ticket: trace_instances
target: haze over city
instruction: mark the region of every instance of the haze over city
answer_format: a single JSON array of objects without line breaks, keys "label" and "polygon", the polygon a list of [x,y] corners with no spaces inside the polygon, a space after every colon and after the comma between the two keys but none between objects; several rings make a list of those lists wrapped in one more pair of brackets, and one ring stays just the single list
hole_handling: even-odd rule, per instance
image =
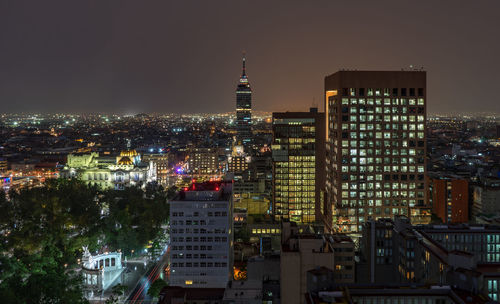
[{"label": "haze over city", "polygon": [[374,70],[397,70],[423,67],[428,73],[429,113],[500,112],[498,97],[500,40],[497,35],[500,24],[500,3],[496,1],[358,1],[354,2],[317,0],[313,4],[303,1],[78,1],[52,0],[44,1],[4,0],[0,3],[0,98],[3,112],[127,113],[156,112],[164,113],[227,112],[233,109],[233,90],[240,72],[239,63],[243,50],[247,53],[248,73],[254,92],[254,110],[268,111],[301,110],[315,103],[323,107],[322,78],[339,69]]},{"label": "haze over city", "polygon": [[355,1],[323,0],[303,1],[109,0],[0,0],[0,302],[9,304],[54,303],[89,304],[342,304],[500,304],[500,106],[498,90],[500,63],[500,1]]}]

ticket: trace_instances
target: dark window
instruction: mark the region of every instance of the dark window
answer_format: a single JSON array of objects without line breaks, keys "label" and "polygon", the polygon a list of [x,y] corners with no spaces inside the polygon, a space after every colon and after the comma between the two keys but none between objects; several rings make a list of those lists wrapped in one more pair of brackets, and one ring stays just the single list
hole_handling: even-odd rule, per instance
[{"label": "dark window", "polygon": [[359,96],[365,96],[365,88],[359,88],[358,91],[359,92]]},{"label": "dark window", "polygon": [[410,95],[411,96],[415,96],[415,88],[411,88],[409,89]]},{"label": "dark window", "polygon": [[392,93],[393,96],[398,96],[398,88],[393,88]]},{"label": "dark window", "polygon": [[401,88],[401,96],[407,96],[407,89],[405,88]]},{"label": "dark window", "polygon": [[418,88],[418,96],[424,96],[424,89],[422,88]]},{"label": "dark window", "polygon": [[349,94],[348,88],[343,88],[342,91],[342,95],[344,96],[348,96]]}]

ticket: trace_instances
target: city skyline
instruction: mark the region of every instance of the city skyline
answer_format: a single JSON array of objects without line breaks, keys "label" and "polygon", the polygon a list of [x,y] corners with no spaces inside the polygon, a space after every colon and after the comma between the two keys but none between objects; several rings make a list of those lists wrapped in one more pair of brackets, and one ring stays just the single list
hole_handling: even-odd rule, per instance
[{"label": "city skyline", "polygon": [[53,112],[76,113],[98,112],[128,114],[147,113],[201,113],[230,112],[234,106],[233,87],[240,72],[239,66],[241,51],[246,51],[251,70],[254,95],[253,109],[260,111],[304,111],[315,103],[322,110],[321,79],[335,71],[345,69],[368,70],[397,70],[423,67],[428,73],[428,97],[435,102],[429,105],[428,113],[500,112],[499,104],[495,92],[499,63],[495,55],[500,48],[500,42],[495,37],[495,29],[499,27],[498,2],[483,1],[481,6],[471,4],[454,6],[447,2],[420,2],[416,5],[391,1],[384,6],[366,2],[363,6],[323,1],[314,6],[307,6],[297,1],[288,1],[286,6],[276,3],[219,3],[183,4],[121,2],[118,8],[112,1],[98,4],[53,1],[37,3],[16,2],[0,2],[1,37],[0,60],[0,97],[4,113],[35,112],[49,113]]},{"label": "city skyline", "polygon": [[500,105],[496,92],[500,76],[499,50],[500,2],[489,0],[461,3],[446,1],[354,1],[159,1],[114,0],[86,1],[48,0],[0,0],[0,297],[2,303],[136,304],[141,303],[281,304],[356,303],[500,304]]}]

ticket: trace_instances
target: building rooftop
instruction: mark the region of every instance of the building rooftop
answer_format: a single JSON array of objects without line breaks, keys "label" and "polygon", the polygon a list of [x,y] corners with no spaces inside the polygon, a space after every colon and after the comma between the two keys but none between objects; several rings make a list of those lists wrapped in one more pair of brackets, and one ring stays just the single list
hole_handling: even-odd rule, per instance
[{"label": "building rooftop", "polygon": [[209,181],[200,183],[193,182],[189,187],[186,187],[181,190],[173,201],[229,201],[232,194],[232,182]]},{"label": "building rooftop", "polygon": [[445,285],[441,286],[435,285],[399,285],[401,286],[387,284],[387,285],[358,285],[345,285],[342,290],[321,291],[317,293],[310,293],[306,294],[306,303],[310,304],[323,303],[351,303],[360,298],[385,297],[399,297],[397,298],[407,297],[413,299],[420,298],[425,299],[431,296],[445,297],[448,301],[445,303],[474,303],[478,304],[485,303],[498,303],[492,302],[484,296],[476,295],[464,290],[458,289]]},{"label": "building rooftop", "polygon": [[249,300],[257,300],[262,299],[262,286],[263,288],[262,280],[248,280],[246,281],[229,281],[224,293],[224,300],[226,301],[236,300],[240,301]]},{"label": "building rooftop", "polygon": [[310,273],[317,276],[320,275],[325,275],[333,272],[334,271],[326,267],[322,266],[308,271],[308,273]]},{"label": "building rooftop", "polygon": [[345,234],[329,234],[327,236],[332,243],[353,243],[353,241],[351,237]]},{"label": "building rooftop", "polygon": [[184,192],[193,191],[219,191],[221,187],[222,182],[216,181],[200,182],[196,182],[194,181],[189,187],[185,187],[183,190]]},{"label": "building rooftop", "polygon": [[161,304],[180,303],[179,300],[186,301],[222,301],[224,294],[225,288],[186,288],[175,286],[168,286],[163,288],[160,294],[158,303]]},{"label": "building rooftop", "polygon": [[485,231],[494,232],[500,232],[500,226],[493,225],[473,224],[443,224],[441,225],[428,225],[418,226],[417,229],[421,231],[424,231],[428,233],[442,233],[451,232],[458,233],[456,232],[480,233],[484,233]]}]

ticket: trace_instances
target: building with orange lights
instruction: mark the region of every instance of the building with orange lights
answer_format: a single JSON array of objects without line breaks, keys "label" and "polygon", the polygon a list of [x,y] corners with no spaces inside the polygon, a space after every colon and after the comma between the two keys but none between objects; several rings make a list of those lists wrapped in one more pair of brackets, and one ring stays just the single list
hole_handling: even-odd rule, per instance
[{"label": "building with orange lights", "polygon": [[325,137],[324,130],[325,118],[324,113],[319,113],[316,108],[311,108],[310,112],[273,112],[273,131],[272,152],[273,170],[272,189],[273,205],[272,209],[275,220],[287,219],[299,223],[324,222],[331,222],[331,219],[327,219],[331,213],[324,205],[323,195],[325,179]]},{"label": "building with orange lights", "polygon": [[448,175],[444,176],[430,175],[428,183],[429,185],[429,199],[433,213],[441,219],[443,223],[466,223],[469,219],[469,181],[458,176],[452,176]]}]

